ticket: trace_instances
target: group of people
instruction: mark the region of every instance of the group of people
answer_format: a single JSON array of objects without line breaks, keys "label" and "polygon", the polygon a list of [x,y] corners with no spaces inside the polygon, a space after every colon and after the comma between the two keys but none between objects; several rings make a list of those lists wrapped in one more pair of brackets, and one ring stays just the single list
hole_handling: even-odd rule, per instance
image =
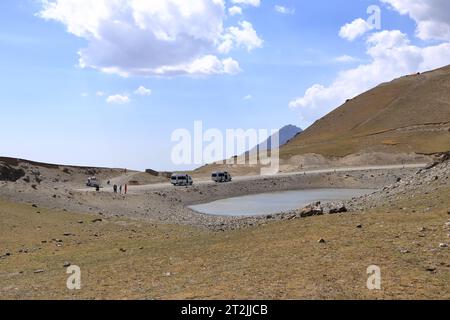
[{"label": "group of people", "polygon": [[128,186],[127,184],[123,185],[119,185],[119,186],[115,184],[113,187],[114,193],[125,194],[127,194],[128,190]]},{"label": "group of people", "polygon": [[[116,195],[117,193],[121,194],[125,194],[125,196],[128,192],[128,184],[120,185],[114,184],[113,187],[113,191]],[[110,186],[112,181],[108,180],[107,183],[108,186]],[[124,169],[124,173],[126,174],[127,173],[127,169]]]}]

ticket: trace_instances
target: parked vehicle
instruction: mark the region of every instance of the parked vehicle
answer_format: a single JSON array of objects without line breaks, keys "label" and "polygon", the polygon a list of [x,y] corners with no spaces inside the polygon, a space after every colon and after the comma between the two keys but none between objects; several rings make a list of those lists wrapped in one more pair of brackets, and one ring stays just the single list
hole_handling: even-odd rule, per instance
[{"label": "parked vehicle", "polygon": [[187,174],[175,174],[171,176],[171,183],[175,186],[188,186],[193,185],[193,180],[191,176]]},{"label": "parked vehicle", "polygon": [[231,182],[232,180],[231,174],[230,174],[227,172],[216,172],[212,173],[212,179],[213,181],[218,183]]},{"label": "parked vehicle", "polygon": [[97,179],[96,177],[91,177],[87,179],[86,186],[91,187],[96,187],[94,188],[100,187],[100,183]]}]

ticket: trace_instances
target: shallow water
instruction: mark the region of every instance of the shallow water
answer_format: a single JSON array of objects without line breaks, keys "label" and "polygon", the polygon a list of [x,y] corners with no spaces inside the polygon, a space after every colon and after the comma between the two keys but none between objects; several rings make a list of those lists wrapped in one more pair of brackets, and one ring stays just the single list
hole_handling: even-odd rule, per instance
[{"label": "shallow water", "polygon": [[349,200],[355,197],[359,197],[373,192],[375,190],[369,189],[311,189],[304,190],[277,192],[230,198],[199,205],[189,206],[193,210],[205,214],[223,216],[252,216],[273,214],[298,209],[317,201],[327,202],[341,200]]}]

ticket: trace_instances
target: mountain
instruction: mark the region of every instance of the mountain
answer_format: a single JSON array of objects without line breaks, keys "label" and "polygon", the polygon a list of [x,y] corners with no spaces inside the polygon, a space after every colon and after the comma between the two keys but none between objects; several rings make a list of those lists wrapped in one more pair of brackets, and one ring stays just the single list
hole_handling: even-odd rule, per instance
[{"label": "mountain", "polygon": [[[368,165],[378,165],[416,163],[425,163],[432,160],[432,156],[450,151],[450,65],[436,70],[405,76],[380,85],[352,99],[317,121],[304,131],[292,138],[280,147],[280,172],[296,172],[306,169]],[[204,166],[196,170],[195,174],[207,176],[211,171],[226,170],[235,175],[259,174],[261,166],[255,165],[229,164],[217,163]]]},{"label": "mountain", "polygon": [[282,147],[280,152],[282,159],[288,159],[294,156],[309,154],[317,154],[327,157],[344,157],[352,154],[378,152],[389,154],[396,153],[434,154],[450,151],[450,65],[433,71],[405,76],[388,83],[382,84],[369,91],[349,100],[343,105],[316,122],[306,130]]},{"label": "mountain", "polygon": [[[280,147],[284,145],[303,131],[302,129],[296,126],[292,125],[287,125],[280,129],[278,133],[279,135],[279,145]],[[274,135],[270,137],[262,143],[250,150],[271,150],[272,148],[272,140],[274,140]],[[249,153],[248,151],[247,154]]]}]

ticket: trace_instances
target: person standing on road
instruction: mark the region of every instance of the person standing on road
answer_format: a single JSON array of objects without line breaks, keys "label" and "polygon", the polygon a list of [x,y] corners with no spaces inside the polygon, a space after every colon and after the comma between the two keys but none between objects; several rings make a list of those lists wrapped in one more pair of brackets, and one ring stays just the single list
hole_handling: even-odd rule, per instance
[{"label": "person standing on road", "polygon": [[114,193],[117,193],[117,186],[118,185],[114,184],[113,189]]},{"label": "person standing on road", "polygon": [[120,185],[119,189],[119,193],[122,194],[122,185]]},{"label": "person standing on road", "polygon": [[125,195],[127,194],[128,190],[128,186],[126,183],[125,186],[123,187],[125,187],[124,191]]}]

